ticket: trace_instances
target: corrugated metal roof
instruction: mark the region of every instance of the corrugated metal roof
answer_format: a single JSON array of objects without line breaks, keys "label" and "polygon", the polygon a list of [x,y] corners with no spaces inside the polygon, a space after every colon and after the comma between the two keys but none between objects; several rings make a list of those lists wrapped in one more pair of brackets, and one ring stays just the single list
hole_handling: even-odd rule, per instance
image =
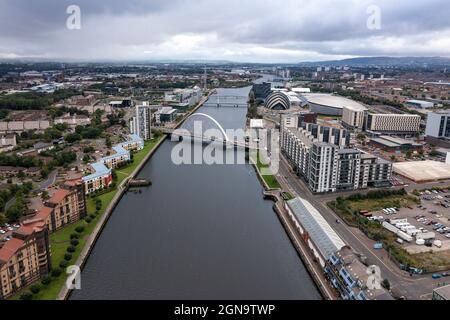
[{"label": "corrugated metal roof", "polygon": [[287,202],[287,205],[297,218],[301,225],[308,233],[314,244],[319,250],[324,258],[328,259],[330,256],[338,251],[346,245],[342,239],[337,234],[319,212],[309,202],[304,199],[298,197]]}]

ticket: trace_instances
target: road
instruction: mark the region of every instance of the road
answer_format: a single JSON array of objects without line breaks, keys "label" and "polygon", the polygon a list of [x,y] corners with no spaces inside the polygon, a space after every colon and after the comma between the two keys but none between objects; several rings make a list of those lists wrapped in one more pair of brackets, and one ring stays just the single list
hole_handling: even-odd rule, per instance
[{"label": "road", "polygon": [[279,172],[276,176],[282,186],[294,195],[302,197],[312,203],[321,213],[326,220],[346,243],[352,247],[354,251],[367,257],[367,263],[370,265],[374,264],[379,266],[381,270],[383,278],[387,278],[390,282],[396,293],[404,296],[408,299],[418,300],[419,299],[428,298],[427,294],[431,293],[433,289],[439,281],[432,280],[430,276],[415,276],[411,277],[407,272],[400,270],[394,262],[390,260],[385,250],[376,251],[372,249],[374,242],[367,238],[360,230],[350,227],[344,223],[337,223],[336,220],[340,220],[338,216],[327,206],[327,202],[336,198],[337,194],[317,195],[313,195],[309,190],[307,186],[291,169],[285,158],[281,155]]},{"label": "road", "polygon": [[44,181],[39,184],[39,185],[34,191],[38,192],[42,191],[46,189],[55,183],[58,171],[57,168],[49,173],[47,180]]}]

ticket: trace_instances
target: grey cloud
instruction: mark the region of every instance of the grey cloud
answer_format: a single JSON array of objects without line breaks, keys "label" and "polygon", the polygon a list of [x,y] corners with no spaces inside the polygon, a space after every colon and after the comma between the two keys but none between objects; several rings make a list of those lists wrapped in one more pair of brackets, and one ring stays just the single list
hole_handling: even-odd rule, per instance
[{"label": "grey cloud", "polygon": [[[22,56],[42,56],[59,58],[112,59],[148,59],[164,57],[171,58],[251,59],[253,54],[255,61],[283,60],[298,61],[313,56],[324,57],[384,54],[397,55],[423,54],[446,55],[450,52],[446,38],[450,29],[450,21],[447,17],[450,7],[447,0],[412,1],[402,0],[286,0],[282,1],[234,0],[223,1],[219,0],[127,0],[92,1],[84,0],[43,0],[39,1],[19,0],[5,0],[0,2],[0,55],[15,54]],[[70,31],[65,28],[66,9],[69,4],[78,4],[82,11],[82,30]],[[367,7],[374,4],[381,8],[382,30],[370,30],[366,27]],[[395,42],[403,44],[403,48],[396,46]]]}]

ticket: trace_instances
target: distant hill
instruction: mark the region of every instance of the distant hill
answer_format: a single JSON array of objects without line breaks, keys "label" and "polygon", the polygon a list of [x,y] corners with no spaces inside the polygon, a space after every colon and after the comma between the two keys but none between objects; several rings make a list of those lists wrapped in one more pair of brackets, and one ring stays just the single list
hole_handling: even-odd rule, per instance
[{"label": "distant hill", "polygon": [[353,58],[341,60],[328,61],[312,62],[305,62],[299,64],[302,66],[386,66],[409,67],[439,66],[450,66],[450,58],[442,57],[362,57],[358,58]]}]

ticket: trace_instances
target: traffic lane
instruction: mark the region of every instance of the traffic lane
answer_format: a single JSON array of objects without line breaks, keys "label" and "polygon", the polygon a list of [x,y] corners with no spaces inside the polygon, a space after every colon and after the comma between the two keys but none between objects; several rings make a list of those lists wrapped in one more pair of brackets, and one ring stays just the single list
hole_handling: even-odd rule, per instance
[{"label": "traffic lane", "polygon": [[[351,232],[345,224],[337,224],[335,219],[339,219],[331,209],[322,201],[318,201],[301,181],[299,177],[295,176],[291,169],[283,164],[280,167],[280,171],[278,176],[283,184],[287,185],[294,193],[305,198],[315,206],[320,208],[329,214],[323,215],[327,222],[331,224],[345,242],[351,244],[355,250],[366,255],[368,263],[375,264],[379,264],[381,270],[392,283],[396,290],[406,297],[413,299],[419,299],[424,296],[433,289],[436,285],[434,281],[426,276],[415,276],[411,278],[408,273],[400,270],[390,259],[386,259],[388,264],[392,264],[392,267],[386,265],[384,261],[371,251],[369,247],[363,244],[360,238]],[[360,236],[365,238],[365,235]]]}]

